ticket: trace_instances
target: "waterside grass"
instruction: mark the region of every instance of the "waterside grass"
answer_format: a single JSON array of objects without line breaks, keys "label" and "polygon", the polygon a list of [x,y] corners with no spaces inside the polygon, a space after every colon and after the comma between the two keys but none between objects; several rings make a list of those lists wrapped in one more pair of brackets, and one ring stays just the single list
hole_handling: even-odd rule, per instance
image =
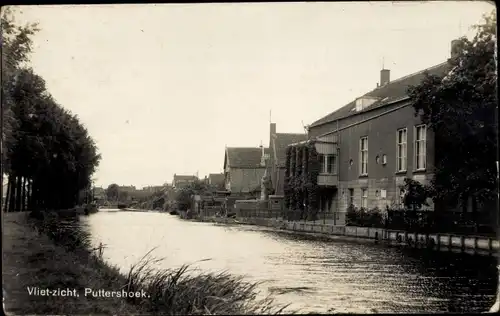
[{"label": "waterside grass", "polygon": [[[103,246],[92,248],[90,234],[78,226],[78,218],[70,213],[47,213],[22,219],[17,213],[18,222],[25,220],[25,232],[18,236],[24,236],[23,240],[18,242],[10,256],[18,258],[9,264],[10,269],[19,270],[18,276],[9,278],[13,284],[7,297],[6,306],[9,311],[18,314],[102,314],[125,315],[136,314],[161,315],[254,314],[281,314],[285,307],[276,307],[271,298],[257,299],[256,284],[247,282],[238,276],[234,276],[226,272],[216,273],[195,272],[187,265],[177,269],[158,269],[154,267],[161,259],[155,259],[150,252],[131,268],[127,275],[120,274],[119,269],[104,262],[102,258]],[[75,288],[81,297],[48,297],[27,295],[27,286],[52,289],[59,288]],[[135,292],[145,291],[149,297],[131,298],[112,298],[83,296],[84,289]],[[6,221],[5,225],[15,225]]]}]

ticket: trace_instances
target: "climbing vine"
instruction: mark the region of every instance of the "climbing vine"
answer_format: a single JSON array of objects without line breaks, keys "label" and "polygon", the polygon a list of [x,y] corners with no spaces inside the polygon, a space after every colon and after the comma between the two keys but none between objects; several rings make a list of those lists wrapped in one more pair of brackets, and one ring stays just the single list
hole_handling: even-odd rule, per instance
[{"label": "climbing vine", "polygon": [[285,177],[285,204],[288,209],[300,211],[302,218],[314,218],[318,209],[318,192],[319,188],[317,184],[317,178],[319,174],[320,164],[315,146],[315,142],[309,140],[308,143],[291,146],[287,149],[287,161]]},{"label": "climbing vine", "polygon": [[287,147],[286,154],[286,163],[285,167],[286,167],[285,171],[284,184],[284,202],[286,209],[291,209],[291,193],[290,178],[290,174],[291,170],[290,169],[291,157],[292,147]]},{"label": "climbing vine", "polygon": [[308,145],[308,174],[306,186],[308,193],[308,216],[315,219],[316,215],[318,211],[319,203],[319,187],[317,183],[317,179],[320,172],[320,165],[319,156],[314,143],[310,142]]}]

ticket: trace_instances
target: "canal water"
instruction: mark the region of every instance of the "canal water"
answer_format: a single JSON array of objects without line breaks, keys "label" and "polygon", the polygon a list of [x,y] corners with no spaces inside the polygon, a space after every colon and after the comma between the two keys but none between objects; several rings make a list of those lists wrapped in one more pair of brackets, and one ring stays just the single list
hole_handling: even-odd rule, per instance
[{"label": "canal water", "polygon": [[200,270],[219,272],[225,270],[237,275],[244,275],[248,281],[264,281],[259,287],[262,295],[271,294],[277,304],[291,304],[290,309],[298,309],[302,312],[342,312],[365,313],[400,312],[485,312],[492,306],[495,300],[498,283],[496,259],[492,257],[391,247],[369,243],[334,241],[316,237],[291,234],[259,227],[237,225],[231,226],[185,221],[166,213],[112,211],[102,210],[97,213],[83,218],[84,226],[89,229],[96,244],[102,242],[105,246],[104,257],[108,262],[118,266],[125,272],[153,248],[152,256],[165,259],[161,264],[167,268],[175,268],[188,263]]}]

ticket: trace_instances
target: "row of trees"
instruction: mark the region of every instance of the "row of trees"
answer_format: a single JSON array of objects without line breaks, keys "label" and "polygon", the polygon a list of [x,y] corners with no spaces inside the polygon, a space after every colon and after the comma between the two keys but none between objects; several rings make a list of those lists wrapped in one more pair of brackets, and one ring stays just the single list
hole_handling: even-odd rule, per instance
[{"label": "row of trees", "polygon": [[1,22],[2,34],[2,124],[2,176],[7,173],[8,177],[7,197],[3,208],[8,211],[14,211],[70,208],[81,202],[82,193],[90,188],[92,175],[97,168],[100,158],[95,144],[78,117],[57,103],[47,90],[44,80],[27,66],[32,46],[32,37],[38,30],[37,25],[16,26],[14,18],[14,13],[10,7],[2,10]]}]

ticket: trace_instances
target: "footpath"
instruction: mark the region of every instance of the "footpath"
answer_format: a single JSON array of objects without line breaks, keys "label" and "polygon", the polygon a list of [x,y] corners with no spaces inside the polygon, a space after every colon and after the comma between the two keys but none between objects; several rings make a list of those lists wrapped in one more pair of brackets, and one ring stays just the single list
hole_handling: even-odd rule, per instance
[{"label": "footpath", "polygon": [[435,234],[411,233],[403,231],[391,230],[380,228],[374,228],[350,226],[339,226],[310,222],[306,222],[286,221],[281,219],[269,218],[240,218],[202,217],[197,219],[199,221],[232,224],[254,225],[298,233],[314,234],[352,240],[360,240],[385,243],[395,245],[434,249],[439,250],[459,251],[473,254],[490,255],[498,256],[500,251],[500,241],[496,238],[490,238],[482,236],[466,236],[450,234]]}]

